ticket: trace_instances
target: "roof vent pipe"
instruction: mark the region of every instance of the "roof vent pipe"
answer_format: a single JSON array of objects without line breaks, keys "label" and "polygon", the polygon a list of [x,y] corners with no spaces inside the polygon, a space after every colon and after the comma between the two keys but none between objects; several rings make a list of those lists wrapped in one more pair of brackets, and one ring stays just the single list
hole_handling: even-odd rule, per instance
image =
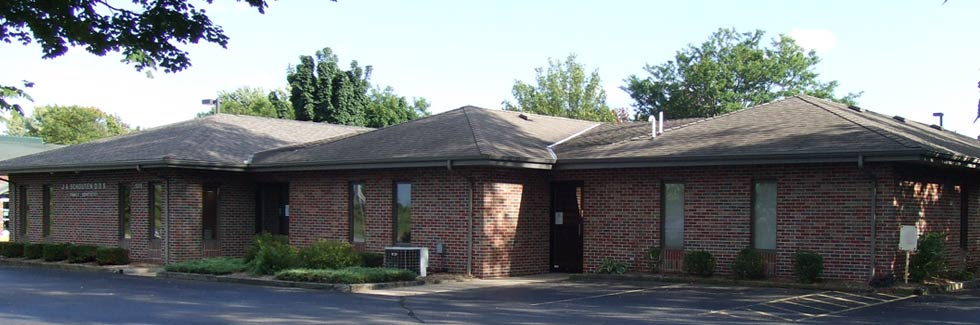
[{"label": "roof vent pipe", "polygon": [[660,111],[659,114],[659,134],[665,133],[664,132],[664,118],[663,111]]},{"label": "roof vent pipe", "polygon": [[651,138],[656,138],[657,132],[657,117],[652,115],[648,117],[648,121],[652,122],[651,123]]}]

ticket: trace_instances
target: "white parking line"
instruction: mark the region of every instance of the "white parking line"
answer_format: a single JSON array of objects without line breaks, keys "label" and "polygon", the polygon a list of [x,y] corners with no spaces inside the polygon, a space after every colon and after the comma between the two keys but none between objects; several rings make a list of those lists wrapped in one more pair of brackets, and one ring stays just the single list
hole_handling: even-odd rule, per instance
[{"label": "white parking line", "polygon": [[599,298],[620,295],[633,293],[651,290],[673,288],[679,287],[685,285],[681,283],[682,284],[674,284],[656,287],[621,291],[612,293],[591,296],[570,298],[552,301],[530,304],[530,306],[538,306],[565,302],[576,301]]},{"label": "white parking line", "polygon": [[899,301],[916,297],[914,294],[909,296],[901,297],[890,300],[883,301],[850,308],[834,312],[828,313],[797,319],[796,322],[833,315],[871,307],[885,304]]}]

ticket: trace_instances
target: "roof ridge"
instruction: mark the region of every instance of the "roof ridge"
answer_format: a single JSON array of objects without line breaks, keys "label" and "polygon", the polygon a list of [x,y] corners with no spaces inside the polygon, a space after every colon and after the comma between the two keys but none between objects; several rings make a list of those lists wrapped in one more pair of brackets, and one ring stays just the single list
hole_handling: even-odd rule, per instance
[{"label": "roof ridge", "polygon": [[476,127],[475,129],[467,111],[466,108],[471,108],[482,109],[474,106],[465,106],[459,109],[463,110],[462,111],[469,127],[471,135],[473,136],[474,144],[478,152],[482,155],[487,155],[483,150],[480,145],[482,138],[477,135]]},{"label": "roof ridge", "polygon": [[245,118],[276,121],[280,122],[300,124],[310,124],[335,127],[357,129],[375,129],[370,127],[339,124],[325,122],[309,121],[299,120],[284,118],[277,118],[244,114],[222,113],[208,115],[201,118],[202,119],[216,118],[222,116],[229,116]]},{"label": "roof ridge", "polygon": [[543,114],[535,113],[520,111],[516,111],[504,109],[496,109],[480,107],[471,105],[468,105],[463,108],[471,108],[488,111],[505,113],[510,114],[522,114],[545,118],[567,120],[581,122],[604,123],[612,123],[610,122],[593,121],[560,116],[549,115]]},{"label": "roof ridge", "polygon": [[320,139],[297,144],[274,148],[263,151],[257,152],[251,155],[250,162],[260,155],[293,150],[303,149],[322,144],[341,140],[347,138],[373,131],[366,131],[364,132],[353,132]]},{"label": "roof ridge", "polygon": [[834,111],[830,108],[824,106],[820,104],[816,103],[816,101],[825,101],[827,100],[805,95],[795,95],[801,100],[811,105],[815,106],[856,125],[897,143],[900,145],[910,148],[916,148],[916,146],[909,144],[911,143],[918,144],[918,148],[922,148],[926,145],[898,134],[875,127],[859,123]]}]

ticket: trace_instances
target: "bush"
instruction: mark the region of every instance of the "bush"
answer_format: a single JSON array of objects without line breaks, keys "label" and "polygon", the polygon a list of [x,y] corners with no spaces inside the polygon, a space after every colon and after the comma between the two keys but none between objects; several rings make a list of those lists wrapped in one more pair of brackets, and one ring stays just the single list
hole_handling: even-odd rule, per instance
[{"label": "bush", "polygon": [[650,262],[650,266],[651,272],[656,273],[660,272],[660,270],[662,263],[663,253],[663,249],[659,247],[651,247],[648,251],[648,255]]},{"label": "bush", "polygon": [[4,247],[2,252],[3,256],[10,258],[16,258],[24,256],[24,249],[25,245],[23,243],[15,242],[8,242]]},{"label": "bush", "polygon": [[708,251],[693,251],[685,254],[683,265],[684,271],[689,274],[708,277],[713,274],[716,263],[715,258]]},{"label": "bush", "polygon": [[43,260],[48,262],[61,261],[67,259],[67,252],[71,244],[43,244]]},{"label": "bush", "polygon": [[296,250],[287,244],[277,241],[262,242],[249,265],[249,273],[261,275],[274,274],[279,271],[295,267],[299,264]]},{"label": "bush", "polygon": [[23,254],[26,259],[39,259],[43,257],[43,250],[44,244],[29,244],[31,243],[23,245]]},{"label": "bush", "polygon": [[100,265],[124,265],[130,263],[129,255],[129,251],[123,248],[107,247],[101,247],[96,249],[96,262]]},{"label": "bush", "polygon": [[79,245],[77,246],[70,246],[67,251],[67,258],[70,263],[85,263],[92,262],[96,260],[96,252],[99,247],[87,245]]},{"label": "bush", "polygon": [[262,246],[270,244],[280,244],[289,245],[288,236],[276,235],[266,232],[254,236],[250,245],[246,249],[244,260],[247,263],[253,260]]},{"label": "bush", "polygon": [[975,273],[965,268],[961,268],[955,271],[951,271],[945,276],[949,279],[955,281],[966,281],[971,280],[975,277]]},{"label": "bush", "polygon": [[920,282],[925,279],[936,277],[946,271],[945,256],[945,247],[946,235],[942,233],[925,233],[918,239],[917,250],[915,254],[911,257],[909,275],[913,281]]},{"label": "bush", "polygon": [[629,267],[626,263],[607,258],[601,262],[599,267],[596,272],[602,274],[623,274],[627,272]]},{"label": "bush", "polygon": [[194,273],[220,275],[230,274],[243,271],[248,267],[242,258],[217,257],[171,264],[165,267],[166,271],[173,272]]},{"label": "bush", "polygon": [[806,251],[801,251],[794,254],[794,270],[800,283],[813,283],[819,281],[824,268],[823,261],[823,257],[818,253]]},{"label": "bush", "polygon": [[326,240],[321,240],[309,246],[300,249],[298,255],[301,266],[305,268],[316,269],[337,269],[346,267],[359,266],[362,264],[361,256],[356,252],[350,243]]},{"label": "bush", "polygon": [[335,283],[355,284],[358,283],[374,283],[400,281],[408,281],[416,279],[416,274],[410,270],[389,268],[378,268],[351,267],[339,269],[292,269],[283,271],[276,273],[275,277],[280,280],[308,282]]},{"label": "bush", "polygon": [[362,266],[367,267],[384,267],[384,254],[382,253],[364,252],[359,254],[362,262]]},{"label": "bush", "polygon": [[750,248],[747,248],[740,251],[736,256],[733,263],[732,268],[733,275],[738,279],[761,279],[765,278],[765,261],[761,253],[754,249]]}]

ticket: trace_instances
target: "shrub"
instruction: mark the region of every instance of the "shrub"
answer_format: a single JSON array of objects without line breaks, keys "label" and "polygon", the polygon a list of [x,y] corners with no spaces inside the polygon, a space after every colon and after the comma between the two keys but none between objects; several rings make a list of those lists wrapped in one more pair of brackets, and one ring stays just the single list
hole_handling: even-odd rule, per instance
[{"label": "shrub", "polygon": [[362,266],[367,267],[380,267],[384,266],[384,254],[382,253],[364,252],[359,254],[362,262]]},{"label": "shrub", "polygon": [[890,287],[895,284],[896,280],[895,276],[889,273],[887,274],[876,274],[874,278],[870,281],[869,285],[873,287],[878,288]]},{"label": "shrub", "polygon": [[754,249],[750,248],[745,248],[738,253],[733,261],[732,272],[737,279],[763,279],[765,276],[765,261],[761,253]]},{"label": "shrub", "polygon": [[626,263],[619,261],[607,258],[601,262],[599,267],[596,272],[602,274],[623,274],[627,272],[629,267]]},{"label": "shrub", "polygon": [[239,258],[221,257],[211,258],[184,262],[172,264],[165,267],[166,271],[173,272],[194,273],[220,275],[229,274],[237,272],[241,272],[245,270],[247,266],[243,259]]},{"label": "shrub", "polygon": [[249,269],[250,273],[259,275],[274,274],[279,271],[295,267],[297,264],[298,259],[296,250],[287,244],[277,241],[271,241],[262,243],[251,262],[249,262]]},{"label": "shrub", "polygon": [[276,273],[275,277],[280,280],[308,282],[335,283],[344,283],[348,284],[363,283],[372,283],[402,281],[408,281],[416,279],[416,273],[405,269],[383,268],[349,267],[340,269],[292,269],[283,271]]},{"label": "shrub", "polygon": [[925,279],[935,277],[946,271],[945,256],[945,245],[946,235],[942,233],[925,233],[918,239],[917,250],[915,254],[911,257],[909,275],[913,281],[920,282]]},{"label": "shrub", "polygon": [[301,266],[305,268],[318,269],[337,269],[346,267],[359,266],[362,264],[361,256],[356,252],[351,244],[344,242],[325,240],[321,240],[309,246],[300,249],[298,255]]},{"label": "shrub", "polygon": [[964,281],[971,280],[975,277],[975,273],[965,268],[960,268],[959,270],[953,271],[948,272],[947,277],[948,279],[956,281]]},{"label": "shrub", "polygon": [[129,255],[129,251],[123,248],[109,247],[101,247],[96,249],[96,262],[100,265],[124,265],[130,263]]},{"label": "shrub", "polygon": [[806,251],[801,251],[794,254],[794,270],[800,283],[813,283],[819,281],[824,268],[823,261],[823,257],[818,253]]},{"label": "shrub", "polygon": [[715,258],[708,251],[693,251],[685,254],[683,265],[684,271],[689,274],[708,277],[713,274],[716,263]]},{"label": "shrub", "polygon": [[0,242],[0,256],[4,256],[4,251],[5,253],[6,248],[11,242]]},{"label": "shrub", "polygon": [[651,272],[657,273],[661,271],[660,270],[662,263],[663,253],[663,249],[659,247],[651,247],[648,251],[648,255],[650,262],[650,266]]},{"label": "shrub", "polygon": [[23,254],[26,259],[39,259],[43,257],[43,250],[44,244],[25,244],[23,247]]},{"label": "shrub", "polygon": [[70,263],[85,263],[92,262],[96,260],[96,252],[99,247],[87,245],[79,245],[77,246],[72,246],[68,247],[67,252],[67,258]]},{"label": "shrub", "polygon": [[68,250],[71,245],[69,244],[43,244],[43,260],[48,262],[61,261],[66,259]]},{"label": "shrub", "polygon": [[289,245],[288,236],[276,235],[266,232],[263,233],[255,235],[252,240],[250,245],[246,249],[244,260],[246,262],[251,262],[255,257],[262,246],[270,244],[280,244]]},{"label": "shrub", "polygon": [[8,242],[4,247],[2,252],[3,256],[10,258],[24,257],[24,249],[25,245],[23,243],[15,242]]}]

